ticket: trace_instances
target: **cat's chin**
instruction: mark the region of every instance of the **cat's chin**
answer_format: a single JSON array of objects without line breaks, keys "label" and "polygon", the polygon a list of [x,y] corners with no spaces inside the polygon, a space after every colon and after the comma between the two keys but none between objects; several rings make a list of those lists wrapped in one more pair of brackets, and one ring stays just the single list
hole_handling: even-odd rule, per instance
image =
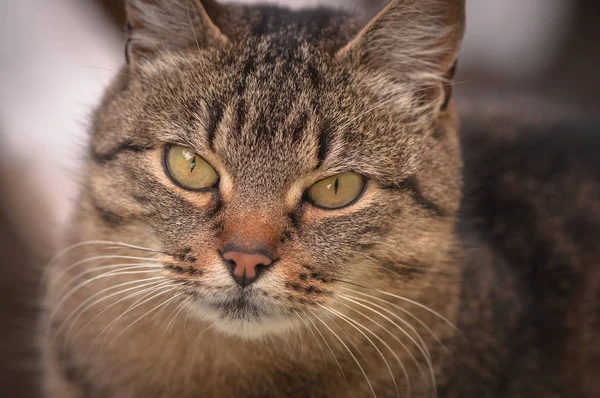
[{"label": "cat's chin", "polygon": [[283,334],[293,328],[294,324],[289,319],[281,318],[263,318],[252,321],[230,318],[221,318],[210,323],[215,330],[228,336],[249,340],[261,340],[268,336]]},{"label": "cat's chin", "polygon": [[232,308],[231,306],[215,306],[198,303],[194,303],[192,313],[200,320],[206,322],[216,331],[231,337],[241,338],[247,340],[260,340],[270,336],[284,334],[296,326],[293,318],[280,314],[271,314],[267,313],[263,310],[250,306],[241,306]]}]

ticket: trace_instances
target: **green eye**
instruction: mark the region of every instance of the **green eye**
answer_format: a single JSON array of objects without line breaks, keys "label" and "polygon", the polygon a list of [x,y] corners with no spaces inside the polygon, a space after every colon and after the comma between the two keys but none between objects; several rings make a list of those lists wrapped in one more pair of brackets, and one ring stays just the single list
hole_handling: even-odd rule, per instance
[{"label": "green eye", "polygon": [[168,146],[165,157],[165,166],[168,174],[175,184],[185,189],[192,190],[201,190],[210,188],[216,185],[219,179],[217,172],[205,160],[190,149],[176,145]]},{"label": "green eye", "polygon": [[311,187],[308,191],[308,199],[315,205],[327,209],[338,209],[347,206],[358,198],[362,192],[365,184],[365,180],[363,176],[353,173],[347,173],[334,176],[318,182]]}]

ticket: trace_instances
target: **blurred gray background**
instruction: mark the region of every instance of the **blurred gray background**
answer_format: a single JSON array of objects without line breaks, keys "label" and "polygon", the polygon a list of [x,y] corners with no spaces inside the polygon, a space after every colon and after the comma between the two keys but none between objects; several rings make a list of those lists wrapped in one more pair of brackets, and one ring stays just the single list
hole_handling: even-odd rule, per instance
[{"label": "blurred gray background", "polygon": [[[79,166],[85,145],[89,118],[105,87],[124,62],[124,17],[122,0],[0,0],[0,179],[0,349],[0,397],[38,397],[36,382],[39,362],[35,355],[34,337],[39,300],[39,267],[58,244],[57,239],[75,198]],[[596,115],[600,109],[600,0],[467,0],[468,26],[460,62],[457,91],[461,95],[476,92],[492,96],[514,95],[521,99],[520,103],[545,101],[560,106],[580,108]],[[326,4],[357,10],[366,7],[372,14],[384,5],[384,0],[279,0],[280,4],[298,7]]]}]

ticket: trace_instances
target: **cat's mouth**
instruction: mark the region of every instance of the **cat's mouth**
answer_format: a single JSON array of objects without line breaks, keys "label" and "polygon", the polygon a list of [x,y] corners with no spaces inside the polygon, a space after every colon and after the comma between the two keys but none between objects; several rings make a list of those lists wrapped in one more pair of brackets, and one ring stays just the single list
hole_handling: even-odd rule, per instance
[{"label": "cat's mouth", "polygon": [[243,296],[239,296],[227,301],[223,301],[215,303],[211,303],[210,305],[214,310],[223,312],[225,314],[233,318],[244,318],[259,317],[264,314],[262,308],[249,297]]},{"label": "cat's mouth", "polygon": [[206,299],[198,298],[193,305],[195,314],[202,320],[210,323],[217,331],[240,338],[249,339],[261,338],[267,335],[281,333],[294,326],[292,318],[273,304],[265,301],[258,292],[252,292],[245,290],[237,294],[233,294],[223,298],[213,297]]}]

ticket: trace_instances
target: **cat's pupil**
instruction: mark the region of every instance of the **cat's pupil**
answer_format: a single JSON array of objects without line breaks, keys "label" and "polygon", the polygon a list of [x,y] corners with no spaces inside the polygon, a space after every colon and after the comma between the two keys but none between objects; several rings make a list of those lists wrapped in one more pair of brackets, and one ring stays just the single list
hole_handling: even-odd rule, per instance
[{"label": "cat's pupil", "polygon": [[195,168],[197,163],[196,161],[196,157],[194,157],[191,163],[190,168],[190,173],[192,173],[193,172]]},{"label": "cat's pupil", "polygon": [[336,178],[334,185],[334,194],[337,195],[339,186],[339,178]]}]

